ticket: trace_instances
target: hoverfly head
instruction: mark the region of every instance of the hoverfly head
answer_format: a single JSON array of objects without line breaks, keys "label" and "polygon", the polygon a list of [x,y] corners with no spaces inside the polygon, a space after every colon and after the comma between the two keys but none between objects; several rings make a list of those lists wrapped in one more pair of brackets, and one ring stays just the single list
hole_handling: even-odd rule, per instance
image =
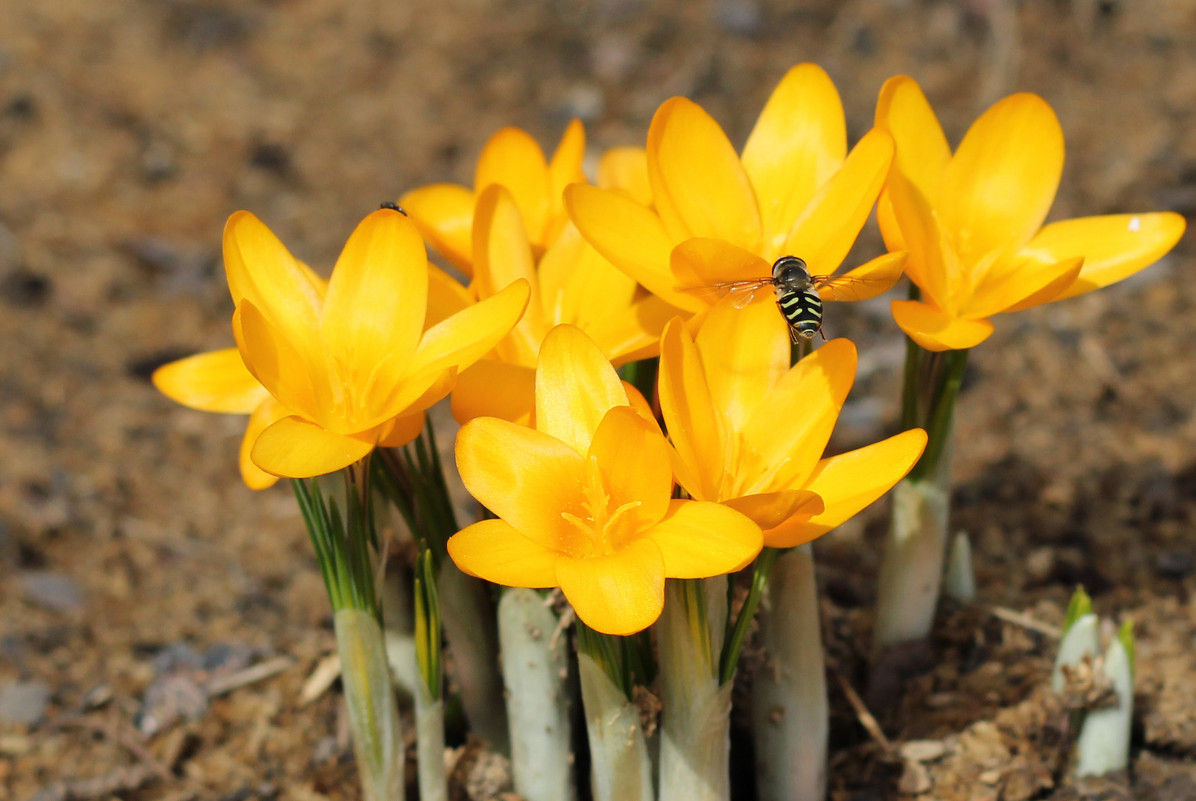
[{"label": "hoverfly head", "polygon": [[810,275],[805,261],[800,258],[792,256],[783,256],[773,264],[773,279],[778,286],[799,289],[805,288],[810,283]]}]

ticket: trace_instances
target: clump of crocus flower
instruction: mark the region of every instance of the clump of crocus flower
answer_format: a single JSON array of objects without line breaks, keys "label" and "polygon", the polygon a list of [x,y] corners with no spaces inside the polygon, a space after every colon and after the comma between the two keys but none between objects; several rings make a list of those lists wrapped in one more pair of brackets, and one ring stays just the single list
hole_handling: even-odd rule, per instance
[{"label": "clump of crocus flower", "polygon": [[[665,100],[654,116],[644,145],[603,153],[594,184],[584,175],[585,130],[574,120],[551,156],[517,127],[496,132],[481,153],[472,188],[443,183],[414,189],[374,212],[356,227],[327,280],[299,260],[252,213],[236,212],[224,230],[224,264],[233,304],[232,347],[167,364],[153,378],[161,392],[194,409],[250,415],[239,457],[242,478],[254,490],[290,476],[329,591],[364,793],[370,799],[403,797],[402,740],[387,668],[387,637],[404,636],[378,596],[405,590],[413,602],[420,795],[428,801],[446,799],[441,632],[446,632],[460,696],[475,733],[512,757],[516,790],[530,801],[576,799],[568,677],[578,670],[589,739],[592,796],[600,801],[724,801],[728,799],[731,686],[752,623],[770,669],[752,678],[759,795],[763,801],[824,796],[827,706],[811,543],[896,487],[892,531],[880,583],[877,646],[925,635],[934,609],[945,541],[953,413],[968,350],[992,335],[994,316],[1074,296],[1122,279],[1164,255],[1183,233],[1183,218],[1169,213],[1111,215],[1044,224],[1063,169],[1063,133],[1048,103],[1031,93],[1006,98],[981,115],[953,154],[926,98],[911,78],[895,77],[881,91],[874,128],[849,149],[840,95],[823,69],[794,66],[775,89],[741,150],[703,109],[685,97]],[[829,450],[832,433],[854,380],[858,347],[842,335],[822,343],[793,337],[772,292],[772,264],[789,255],[804,260],[821,300],[864,300],[910,276],[909,299],[892,301],[895,329],[909,337],[900,432],[845,454]],[[426,412],[450,394],[460,428],[454,448],[459,479],[487,513],[459,526]],[[888,251],[836,276],[874,207]],[[399,508],[413,547],[392,549],[375,517],[388,500]],[[413,584],[399,589],[384,557],[394,551],[414,553]],[[664,705],[658,734],[643,726],[637,702],[650,689]],[[425,241],[464,281],[428,262]],[[309,478],[343,475],[343,493]],[[481,579],[500,585],[497,616]],[[1075,641],[1095,623],[1084,618],[1068,634]],[[738,571],[749,590],[733,604]],[[514,707],[507,732],[503,688]]]}]

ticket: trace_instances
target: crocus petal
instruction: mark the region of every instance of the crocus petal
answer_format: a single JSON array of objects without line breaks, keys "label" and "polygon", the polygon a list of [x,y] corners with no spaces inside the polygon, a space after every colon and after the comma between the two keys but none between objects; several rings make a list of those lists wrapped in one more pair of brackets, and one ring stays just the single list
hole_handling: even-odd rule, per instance
[{"label": "crocus petal", "polygon": [[823,69],[813,64],[801,64],[792,68],[773,91],[744,147],[742,161],[759,201],[765,238],[782,237],[777,241],[764,243],[769,250],[778,248],[792,226],[814,195],[842,164],[847,151],[846,125],[842,103],[833,83]]},{"label": "crocus petal", "polygon": [[659,522],[668,508],[673,482],[668,446],[658,427],[649,423],[629,407],[616,407],[608,411],[595,432],[588,454],[602,469],[605,491],[608,496],[608,508],[612,511],[631,503],[635,506],[626,510],[615,524],[615,532],[611,537],[612,547],[618,549],[628,541],[621,538],[621,534],[637,536],[641,530]]},{"label": "crocus petal", "polygon": [[876,210],[877,220],[886,249],[890,252],[901,252],[909,250],[901,231],[893,207],[892,199],[889,192],[885,188],[878,199]]},{"label": "crocus petal", "polygon": [[548,165],[549,189],[548,225],[540,241],[543,246],[551,245],[569,220],[564,212],[562,196],[565,187],[573,183],[586,182],[586,177],[583,168],[586,145],[584,125],[577,119],[572,119],[567,127]]},{"label": "crocus petal", "polygon": [[750,250],[758,250],[761,237],[761,222],[754,192],[737,154],[719,125],[697,104],[685,98],[675,97],[664,102],[655,114],[648,133],[647,146],[648,169],[655,207],[674,242],[696,236],[722,239]]},{"label": "crocus petal", "polygon": [[628,405],[634,411],[644,420],[655,427],[659,431],[660,427],[652,407],[647,401],[637,388],[628,382],[622,381],[623,388],[628,398]]},{"label": "crocus petal", "polygon": [[669,435],[678,456],[685,468],[677,471],[680,482],[692,496],[714,501],[726,467],[723,440],[718,413],[713,404],[702,363],[696,348],[680,320],[674,320],[667,327],[662,338],[658,385],[661,409]]},{"label": "crocus petal", "polygon": [[673,244],[656,214],[628,197],[617,192],[580,184],[567,186],[564,197],[571,218],[584,237],[598,252],[649,290],[672,304],[691,311],[701,309],[701,304],[675,290],[675,281],[668,265]]},{"label": "crocus petal", "polygon": [[463,572],[505,586],[535,588],[556,587],[555,565],[557,554],[532,541],[503,520],[483,520],[467,527],[449,538],[447,545],[449,555]]},{"label": "crocus petal", "polygon": [[[742,450],[737,478],[742,491],[753,492],[802,487],[823,453],[841,409],[854,380],[857,360],[856,348],[850,340],[839,338],[828,342],[787,370],[782,377],[760,393],[754,413],[741,427]],[[786,414],[779,410],[797,410]]]},{"label": "crocus petal", "polygon": [[588,545],[581,532],[562,516],[562,511],[585,519],[587,513],[582,506],[585,465],[583,456],[555,438],[542,433],[504,420],[482,417],[468,422],[459,431],[456,442],[456,460],[463,484],[474,498],[525,536],[547,548],[566,553],[584,553]]},{"label": "crocus petal", "polygon": [[452,394],[451,407],[455,418],[460,424],[481,416],[495,417],[523,425],[530,425],[535,404],[535,368],[509,364],[491,359],[482,359],[459,374]]},{"label": "crocus petal", "polygon": [[271,397],[267,396],[257,407],[250,416],[239,450],[239,467],[243,481],[250,489],[261,490],[269,488],[277,482],[278,477],[264,471],[253,462],[251,456],[252,449],[260,433],[277,421],[289,416],[290,412]]},{"label": "crocus petal", "polygon": [[[951,157],[950,147],[940,124],[923,92],[915,81],[907,76],[895,76],[886,81],[881,90],[875,115],[875,125],[892,136],[896,146],[893,167],[926,198],[937,198],[939,186]],[[895,248],[889,250],[903,250],[903,247]]]},{"label": "crocus petal", "polygon": [[495,184],[505,187],[511,194],[522,216],[526,229],[540,242],[546,227],[552,201],[548,165],[539,144],[527,133],[517,128],[509,127],[496,132],[486,144],[479,158],[475,173],[475,191],[479,194],[488,186]]},{"label": "crocus petal", "polygon": [[650,358],[659,354],[659,342],[662,331],[669,321],[681,314],[682,310],[653,295],[648,295],[635,302],[628,308],[599,320],[590,321],[584,329],[616,367],[629,362]]},{"label": "crocus petal", "polygon": [[320,410],[328,407],[329,400],[327,384],[314,378],[323,354],[299,351],[294,341],[286,339],[252,302],[244,300],[234,314],[234,330],[243,362],[249,370],[273,396],[290,409],[313,418],[320,416]]},{"label": "crocus petal", "polygon": [[765,530],[778,526],[784,522],[795,518],[808,519],[824,510],[823,500],[815,493],[807,490],[783,490],[781,491],[746,495],[721,501],[723,504],[747,516]]},{"label": "crocus petal", "polygon": [[733,572],[747,565],[759,552],[762,546],[760,527],[747,517],[723,504],[688,500],[675,500],[670,502],[669,510],[664,519],[645,535],[657,545],[664,557],[665,575],[670,578],[703,578]]},{"label": "crocus petal", "polygon": [[251,452],[252,461],[265,471],[280,476],[303,478],[331,473],[358,461],[373,450],[375,443],[372,437],[350,437],[334,433],[299,417],[287,416],[273,423],[258,436]]},{"label": "crocus petal", "polygon": [[986,317],[999,313],[1052,300],[1079,277],[1083,261],[1079,256],[1056,263],[1043,263],[1021,259],[1009,259],[1014,268],[998,272],[990,270],[975,289],[966,310],[970,317]]},{"label": "crocus petal", "polygon": [[194,355],[159,367],[152,375],[153,385],[166,396],[185,406],[207,412],[250,414],[269,396],[269,391],[247,370],[237,347]]},{"label": "crocus petal", "polygon": [[[396,414],[409,415],[426,410],[447,396],[456,384],[456,366],[444,369],[427,371],[404,380],[403,399]],[[413,398],[409,402],[406,398]]]},{"label": "crocus petal", "polygon": [[424,332],[423,337],[409,367],[410,379],[404,381],[383,407],[389,411],[389,416],[396,416],[424,391],[416,387],[416,377],[438,374],[450,368],[464,369],[487,354],[509,332],[525,309],[528,301],[528,282],[520,280],[496,294],[465,309]]},{"label": "crocus petal", "polygon": [[1059,299],[1062,294],[1075,284],[1082,272],[1083,260],[1078,257],[1061,263],[1063,265],[1070,265],[1070,268],[1059,271],[1053,280],[1025,297],[1021,300],[1003,309],[1004,312],[1014,312],[1032,308]]},{"label": "crocus petal", "polygon": [[399,205],[407,211],[423,236],[435,251],[468,276],[473,274],[471,233],[473,221],[474,193],[466,187],[453,184],[434,184],[410,191],[400,198]]},{"label": "crocus petal", "polygon": [[903,273],[908,253],[898,252],[879,256],[839,277],[836,283],[818,288],[823,301],[858,301],[872,298],[889,290],[897,283]]},{"label": "crocus petal", "polygon": [[1181,215],[1171,212],[1109,215],[1067,220],[1046,225],[1019,254],[1048,263],[1076,256],[1083,256],[1084,264],[1078,279],[1058,297],[1067,298],[1120,281],[1157,260],[1177,243],[1185,229],[1185,220]]},{"label": "crocus petal", "polygon": [[646,150],[638,147],[615,147],[605,151],[599,161],[597,172],[597,185],[605,189],[617,189],[623,191],[636,202],[644,206],[652,206],[652,193],[648,176]]},{"label": "crocus petal", "polygon": [[[711,310],[695,340],[703,363],[713,405],[735,431],[740,429],[760,404],[769,390],[789,368],[790,338],[787,325],[774,301],[760,299],[741,309],[735,308],[735,297],[723,299]],[[773,407],[774,414],[790,406]]]},{"label": "crocus petal", "polygon": [[663,608],[665,571],[663,558],[657,545],[650,540],[640,539],[607,556],[578,559],[560,557],[554,562],[557,582],[580,619],[588,626],[598,632],[615,635],[629,635],[647,628],[658,618]]},{"label": "crocus petal", "polygon": [[638,290],[635,280],[609,262],[581,237],[575,226],[569,225],[558,237],[540,260],[538,268],[540,306],[545,320],[550,324],[571,323],[585,330],[592,321],[626,313]]},{"label": "crocus petal", "polygon": [[920,429],[912,429],[862,448],[821,460],[806,487],[822,497],[826,509],[807,520],[796,519],[764,532],[765,545],[776,548],[786,548],[804,544],[841,525],[880,497],[908,473],[920,458],[926,443],[926,433]]},{"label": "crocus petal", "polygon": [[476,301],[466,288],[438,267],[428,264],[428,294],[427,311],[424,322],[425,328],[429,328],[470,306]]},{"label": "crocus petal", "polygon": [[891,304],[891,311],[898,326],[920,346],[930,351],[940,351],[971,348],[988,338],[993,333],[993,324],[986,319],[971,319],[952,316],[931,305],[917,301],[893,300]]},{"label": "crocus petal", "polygon": [[1039,230],[1054,199],[1063,167],[1064,153],[1063,133],[1052,109],[1041,97],[1023,92],[997,102],[972,125],[944,174],[939,198],[933,204],[941,217],[943,230],[957,233],[955,246],[963,265],[975,264],[988,252],[1021,247]]},{"label": "crocus petal", "polygon": [[[367,216],[356,228],[346,244],[333,270],[320,321],[320,332],[327,354],[336,365],[340,379],[363,393],[375,388],[386,394],[398,381],[415,351],[423,330],[428,296],[428,274],[425,247],[416,227],[405,215],[390,209],[380,209]],[[372,412],[372,399],[359,399]]]},{"label": "crocus petal", "polygon": [[627,394],[614,368],[591,339],[576,327],[563,325],[553,328],[545,338],[541,347],[536,378],[536,409],[535,416],[537,429],[571,446],[580,454],[588,452],[595,431],[608,410],[615,406],[628,405]]},{"label": "crocus petal", "polygon": [[[772,265],[757,254],[722,240],[698,237],[686,240],[675,247],[670,255],[670,267],[676,280],[677,288],[712,305],[727,291],[714,285],[736,281],[771,281]],[[768,287],[767,294],[772,295],[772,284],[761,284]]]},{"label": "crocus petal", "polygon": [[223,254],[227,281],[235,307],[247,300],[253,303],[285,336],[303,349],[313,348],[317,334],[323,289],[314,282],[312,272],[297,262],[278,238],[254,215],[244,210],[231,215],[225,226],[223,238]]},{"label": "crocus petal", "polygon": [[867,219],[885,181],[893,155],[893,144],[890,135],[878,129],[871,129],[852,150],[840,170],[818,190],[788,233],[781,255],[795,255],[805,259],[812,274],[827,275],[835,271],[843,261]]},{"label": "crocus petal", "polygon": [[[405,446],[415,440],[423,429],[425,422],[425,414],[421,411],[414,414],[398,417],[382,429],[385,433],[379,438],[378,447],[396,448]],[[390,431],[385,431],[388,426]]]},{"label": "crocus petal", "polygon": [[[953,256],[940,228],[937,214],[931,207],[928,197],[898,171],[891,171],[887,180],[885,195],[889,198],[891,211],[901,239],[909,254],[905,270],[911,281],[921,289],[923,299],[947,308],[953,301],[952,286],[959,283],[955,270],[948,268],[948,258],[952,267],[958,266],[958,259]],[[891,237],[891,233],[886,233],[886,244]]]},{"label": "crocus petal", "polygon": [[499,355],[506,361],[529,364],[533,362],[540,341],[546,331],[536,291],[536,270],[531,244],[519,211],[511,194],[501,185],[492,185],[479,194],[475,216],[474,228],[475,282],[479,297],[485,299],[494,295],[501,289],[520,279],[526,281],[531,294],[528,308],[516,325],[513,336],[504,342]]}]

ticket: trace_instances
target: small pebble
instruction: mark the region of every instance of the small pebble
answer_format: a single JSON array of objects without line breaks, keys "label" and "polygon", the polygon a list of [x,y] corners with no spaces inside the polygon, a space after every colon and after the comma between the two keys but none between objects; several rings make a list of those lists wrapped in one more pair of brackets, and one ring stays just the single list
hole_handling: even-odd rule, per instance
[{"label": "small pebble", "polygon": [[935,761],[946,753],[946,744],[939,740],[916,740],[907,742],[900,746],[899,752],[905,760],[922,763]]},{"label": "small pebble", "polygon": [[916,761],[905,761],[903,771],[898,783],[898,790],[905,795],[915,795],[928,792],[933,786],[927,767]]},{"label": "small pebble", "polygon": [[763,28],[763,14],[759,4],[750,0],[724,0],[715,5],[714,14],[716,22],[722,29],[734,34],[745,36],[752,36],[758,34]]},{"label": "small pebble", "polygon": [[82,608],[84,600],[83,590],[77,581],[69,576],[49,571],[29,571],[21,575],[21,582],[26,597],[30,602],[55,612],[66,613],[75,612]]},{"label": "small pebble", "polygon": [[9,682],[0,687],[0,723],[12,725],[32,725],[43,719],[50,697],[50,690],[48,685],[38,680]]}]

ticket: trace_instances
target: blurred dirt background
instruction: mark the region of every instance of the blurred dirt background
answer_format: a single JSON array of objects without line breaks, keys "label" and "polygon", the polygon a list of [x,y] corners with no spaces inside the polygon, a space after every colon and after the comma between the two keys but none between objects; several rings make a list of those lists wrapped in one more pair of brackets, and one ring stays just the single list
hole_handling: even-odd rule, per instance
[{"label": "blurred dirt background", "polygon": [[[0,797],[15,799],[352,799],[358,795],[337,688],[304,705],[298,692],[333,643],[329,611],[307,538],[286,486],[255,495],[240,484],[234,465],[243,421],[175,407],[150,387],[148,374],[167,359],[232,344],[219,234],[231,211],[252,209],[301,257],[327,272],[354,223],[384,200],[431,180],[470,182],[479,147],[500,126],[523,126],[550,149],[571,116],[584,119],[592,148],[641,143],[656,105],[676,93],[697,99],[742,143],[771,88],[794,62],[817,61],[831,73],[844,99],[852,142],[867,130],[882,80],[904,71],[920,80],[954,142],[989,103],[1016,90],[1039,92],[1059,113],[1069,155],[1053,218],[1126,211],[1196,211],[1196,5],[1189,0],[1046,0],[1039,2],[679,0],[442,0],[438,3],[301,0],[6,0],[0,4]],[[862,728],[839,683],[862,687],[884,504],[819,544],[833,712],[831,790],[834,799],[1196,798],[1196,610],[1191,599],[1196,553],[1196,423],[1193,419],[1196,273],[1190,233],[1169,258],[1121,286],[998,321],[998,333],[973,354],[958,412],[956,523],[974,536],[982,604],[942,616],[930,664],[880,718],[892,751]],[[1067,719],[1044,687],[1062,610],[1075,583],[1084,582],[1103,615],[1137,621],[1139,664],[1133,770],[1088,787],[1066,781]],[[827,330],[859,341],[862,368],[835,445],[846,449],[895,429],[902,346],[884,301],[834,315]],[[868,228],[859,255],[879,253],[879,237]]]}]

